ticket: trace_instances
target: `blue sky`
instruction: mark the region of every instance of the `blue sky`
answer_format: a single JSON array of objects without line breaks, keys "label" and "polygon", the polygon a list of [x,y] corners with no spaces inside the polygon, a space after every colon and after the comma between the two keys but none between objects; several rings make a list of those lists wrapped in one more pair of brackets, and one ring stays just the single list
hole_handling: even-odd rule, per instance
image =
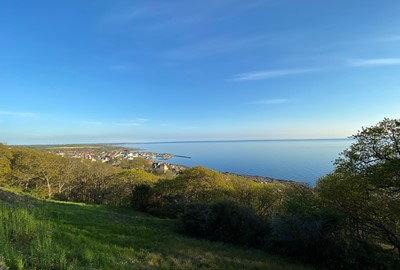
[{"label": "blue sky", "polygon": [[325,138],[348,137],[363,126],[373,125],[385,117],[399,118],[400,88],[400,2],[396,0],[368,1],[249,0],[155,1],[103,1],[99,0],[43,1],[25,1],[16,0],[3,2],[0,9],[0,142],[11,144],[32,144],[167,141],[184,140]]}]

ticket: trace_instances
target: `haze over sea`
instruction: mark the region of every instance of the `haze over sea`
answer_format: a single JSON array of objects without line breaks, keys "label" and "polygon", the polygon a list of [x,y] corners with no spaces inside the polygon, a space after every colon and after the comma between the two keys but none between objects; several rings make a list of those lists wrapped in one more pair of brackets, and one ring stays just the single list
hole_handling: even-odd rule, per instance
[{"label": "haze over sea", "polygon": [[279,179],[292,180],[303,182],[314,185],[319,178],[330,172],[334,169],[333,161],[339,156],[339,153],[348,148],[353,141],[350,139],[324,139],[314,140],[273,140],[227,141],[172,142],[144,143],[123,144],[127,147],[139,148],[145,151],[161,153],[169,153],[182,156],[188,156],[192,158],[175,157],[167,161],[168,163],[185,165],[190,166],[204,166],[208,168],[222,172],[230,172],[240,174],[254,175]]}]

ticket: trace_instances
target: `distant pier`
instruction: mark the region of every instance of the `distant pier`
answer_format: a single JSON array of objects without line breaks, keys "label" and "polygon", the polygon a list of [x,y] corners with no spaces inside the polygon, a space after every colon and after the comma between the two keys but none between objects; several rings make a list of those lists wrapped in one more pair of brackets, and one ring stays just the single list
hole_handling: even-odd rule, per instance
[{"label": "distant pier", "polygon": [[189,159],[192,157],[180,155],[172,155],[175,157],[181,158],[185,158]]}]

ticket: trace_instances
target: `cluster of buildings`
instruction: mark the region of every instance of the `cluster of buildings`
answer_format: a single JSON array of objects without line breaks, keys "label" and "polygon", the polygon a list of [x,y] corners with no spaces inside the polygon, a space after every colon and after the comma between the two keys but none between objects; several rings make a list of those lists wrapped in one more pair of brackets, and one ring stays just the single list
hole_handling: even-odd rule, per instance
[{"label": "cluster of buildings", "polygon": [[90,150],[56,150],[56,154],[64,157],[77,158],[89,160],[94,161],[108,162],[114,160],[132,160],[138,157],[151,161],[157,159],[167,160],[173,157],[173,155],[168,153],[161,153],[143,152],[124,150],[120,151],[116,150],[107,152],[108,151],[103,151],[97,154]]},{"label": "cluster of buildings", "polygon": [[76,158],[93,161],[98,161],[116,166],[120,165],[123,160],[133,160],[136,158],[141,158],[148,161],[152,163],[152,167],[156,173],[164,174],[168,171],[177,172],[185,168],[179,165],[168,164],[163,162],[156,162],[157,159],[162,160],[167,160],[173,157],[174,155],[167,153],[163,153],[143,152],[139,151],[123,150],[103,151],[96,153],[92,150],[83,149],[79,150],[75,149],[62,150],[58,149],[55,153],[60,156],[72,158]]}]

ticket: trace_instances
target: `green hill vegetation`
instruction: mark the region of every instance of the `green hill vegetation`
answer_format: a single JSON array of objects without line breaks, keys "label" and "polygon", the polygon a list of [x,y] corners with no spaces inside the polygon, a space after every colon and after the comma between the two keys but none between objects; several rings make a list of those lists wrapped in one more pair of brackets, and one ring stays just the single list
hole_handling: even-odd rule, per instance
[{"label": "green hill vegetation", "polygon": [[[309,269],[306,264],[322,269],[400,269],[400,120],[385,119],[375,126],[364,128],[353,136],[355,142],[337,158],[335,171],[319,180],[315,188],[289,182],[276,182],[261,184],[239,176],[219,173],[202,167],[191,168],[174,175],[158,175],[145,170],[140,161],[114,166],[103,163],[62,157],[43,150],[0,145],[0,185],[4,187],[0,192],[0,261],[5,269]],[[23,196],[8,192],[4,188],[29,194]],[[302,263],[294,265],[292,260]]]},{"label": "green hill vegetation", "polygon": [[235,246],[187,237],[175,231],[175,221],[170,219],[163,219],[125,208],[90,204],[39,200],[29,196],[17,194],[0,188],[0,260],[6,269],[282,269],[305,270],[310,268],[281,257],[269,255],[260,250]]}]

